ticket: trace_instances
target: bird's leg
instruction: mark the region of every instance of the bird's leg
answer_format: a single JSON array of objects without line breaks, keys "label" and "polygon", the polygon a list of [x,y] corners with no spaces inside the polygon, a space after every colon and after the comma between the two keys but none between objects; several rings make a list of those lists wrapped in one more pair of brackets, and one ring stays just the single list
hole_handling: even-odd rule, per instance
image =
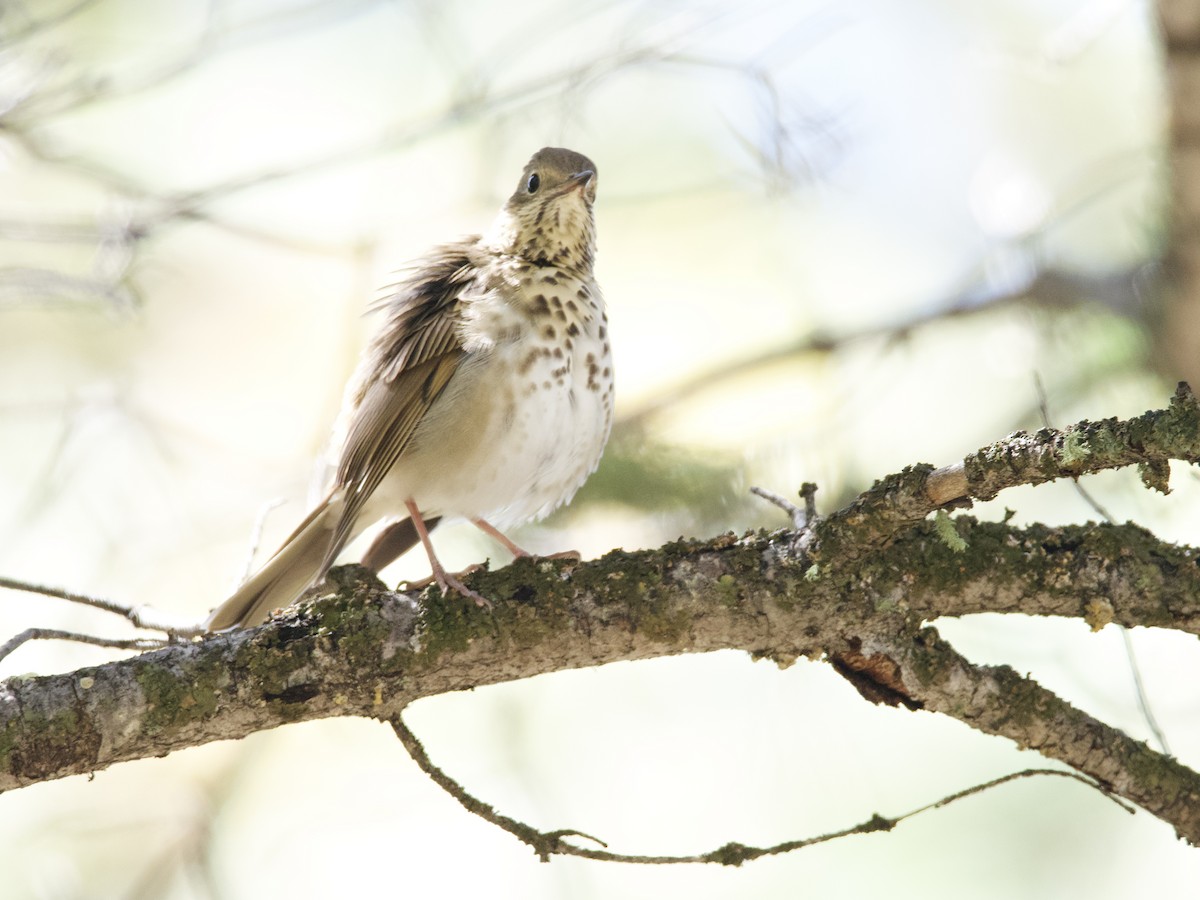
[{"label": "bird's leg", "polygon": [[[406,518],[400,521],[388,523],[378,534],[360,560],[360,564],[377,573],[400,557],[419,542],[419,537],[411,518]],[[424,525],[427,533],[432,531],[440,522],[440,517],[424,518]]]},{"label": "bird's leg", "polygon": [[463,596],[474,600],[477,605],[489,609],[493,608],[491,602],[480,594],[466,587],[458,577],[447,572],[436,556],[425,524],[414,501],[410,497],[405,504],[417,533],[430,561],[433,577],[445,595],[452,589]]},{"label": "bird's leg", "polygon": [[481,518],[476,518],[471,520],[476,527],[503,545],[516,557],[525,557],[547,559],[564,559],[576,561],[581,561],[581,554],[577,551],[562,551],[557,553],[545,555],[529,553],[489,523]]}]

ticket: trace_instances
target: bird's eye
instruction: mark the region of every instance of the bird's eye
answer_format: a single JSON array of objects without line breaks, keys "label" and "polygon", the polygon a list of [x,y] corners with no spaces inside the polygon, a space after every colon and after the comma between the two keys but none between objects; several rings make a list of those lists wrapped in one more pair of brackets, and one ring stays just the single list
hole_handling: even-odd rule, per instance
[{"label": "bird's eye", "polygon": [[527,190],[530,195],[536,193],[540,185],[540,179],[538,173],[530,174],[527,184]]}]

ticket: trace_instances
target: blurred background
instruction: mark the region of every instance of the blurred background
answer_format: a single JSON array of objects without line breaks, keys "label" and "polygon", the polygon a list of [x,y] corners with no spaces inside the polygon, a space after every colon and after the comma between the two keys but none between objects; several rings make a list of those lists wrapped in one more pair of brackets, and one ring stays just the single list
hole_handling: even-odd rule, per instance
[{"label": "blurred background", "polygon": [[[782,514],[747,494],[755,483],[792,497],[801,481],[817,481],[824,512],[907,463],[945,464],[1013,430],[1042,425],[1039,381],[1054,425],[1163,407],[1179,378],[1200,379],[1195,209],[1200,202],[1189,107],[1170,109],[1189,83],[1170,36],[1200,32],[1191,4],[1012,0],[1007,3],[605,0],[494,3],[426,0],[4,0],[0,5],[0,573],[200,617],[240,580],[254,546],[269,553],[300,519],[347,378],[372,321],[362,313],[400,267],[433,244],[486,228],[532,151],[551,143],[585,152],[599,164],[599,277],[610,305],[620,417],[602,467],[568,510],[515,536],[531,550],[649,548],[671,538],[785,525]],[[785,897],[838,890],[903,897],[1145,897],[1198,883],[1200,859],[1151,815],[1130,815],[1074,782],[1023,781],[875,834],[734,868],[621,866],[568,859],[540,864],[523,845],[466,813],[418,772],[384,724],[352,719],[298,725],[0,796],[0,869],[5,897],[312,897],[387,894],[532,898]],[[570,672],[416,703],[408,720],[436,761],[483,800],[542,829],[579,828],[621,852],[666,854],[801,838],[907,810],[1040,759],[945,718],[868,706],[824,664],[801,661],[785,671],[731,652]],[[971,659],[1026,670],[1088,712],[1200,765],[1195,639],[1140,628],[1129,635],[1160,735],[1140,707],[1122,633],[1066,622],[982,616],[937,625]],[[1169,498],[1147,493],[1131,471],[1087,479],[1086,487],[1116,521],[1136,520],[1167,539],[1200,544],[1200,483],[1180,466]],[[1068,483],[1009,492],[974,514],[1062,524],[1100,516]],[[0,594],[0,636],[37,624],[118,636],[124,623],[41,597]],[[99,648],[29,644],[0,665],[0,676],[92,665],[117,655]],[[434,538],[448,566],[507,557],[469,527],[444,526]],[[429,572],[419,552],[385,573],[391,582]]]}]

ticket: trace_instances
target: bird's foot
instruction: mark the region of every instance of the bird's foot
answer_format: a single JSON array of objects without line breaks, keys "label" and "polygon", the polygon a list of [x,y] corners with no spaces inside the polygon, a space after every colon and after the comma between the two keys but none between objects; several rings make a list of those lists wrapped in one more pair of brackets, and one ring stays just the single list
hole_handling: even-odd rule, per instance
[{"label": "bird's foot", "polygon": [[466,598],[473,600],[478,606],[489,610],[493,609],[491,601],[479,593],[465,586],[459,578],[450,573],[443,573],[443,577],[437,581],[444,595],[448,594],[451,589]]},{"label": "bird's foot", "polygon": [[[432,574],[429,576],[421,579],[411,580],[406,580],[404,583],[406,589],[416,591],[422,590],[430,585],[438,582],[438,578]],[[484,564],[476,564],[471,565],[457,573],[447,573],[443,572],[444,577],[449,578],[461,579],[466,577],[483,568]]]},{"label": "bird's foot", "polygon": [[536,554],[523,551],[516,555],[520,557],[530,558],[534,560],[568,560],[574,562],[580,562],[582,559],[582,555],[579,551],[569,550],[548,554]]},{"label": "bird's foot", "polygon": [[480,607],[491,609],[492,605],[488,599],[477,592],[465,586],[461,579],[483,568],[483,564],[474,564],[457,573],[446,572],[439,564],[430,576],[423,579],[405,581],[406,590],[422,590],[432,584],[437,583],[443,594],[447,595],[452,591],[472,600]]}]

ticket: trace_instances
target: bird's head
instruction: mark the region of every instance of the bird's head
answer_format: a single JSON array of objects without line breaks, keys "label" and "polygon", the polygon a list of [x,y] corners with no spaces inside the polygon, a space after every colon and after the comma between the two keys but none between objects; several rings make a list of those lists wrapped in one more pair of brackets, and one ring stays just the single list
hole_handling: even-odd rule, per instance
[{"label": "bird's head", "polygon": [[500,252],[516,256],[537,265],[552,265],[587,273],[591,271],[595,249],[595,233],[593,211],[597,181],[596,165],[581,154],[563,148],[544,148],[536,152],[524,168],[516,190],[502,208],[484,242]]}]

